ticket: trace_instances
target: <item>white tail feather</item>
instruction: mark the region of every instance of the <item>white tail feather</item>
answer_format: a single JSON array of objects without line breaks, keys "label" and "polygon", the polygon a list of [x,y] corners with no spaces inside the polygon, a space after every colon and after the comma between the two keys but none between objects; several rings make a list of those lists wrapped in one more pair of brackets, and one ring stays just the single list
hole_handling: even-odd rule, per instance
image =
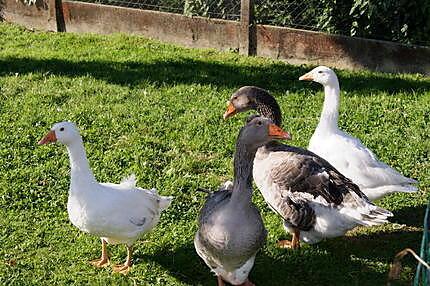
[{"label": "white tail feather", "polygon": [[131,189],[136,187],[137,179],[135,174],[131,174],[131,175],[123,179],[120,183],[121,186],[125,188],[129,188]]},{"label": "white tail feather", "polygon": [[385,186],[376,188],[370,188],[366,189],[366,188],[361,189],[363,193],[365,193],[368,198],[372,201],[378,200],[386,195],[397,192],[410,193],[417,192],[418,190],[417,186],[411,185],[387,185],[389,186]]},{"label": "white tail feather", "polygon": [[232,190],[233,188],[233,182],[229,180],[227,180],[227,182],[226,180],[220,188],[220,190]]},{"label": "white tail feather", "polygon": [[173,199],[173,197],[171,196],[160,196],[159,205],[160,210],[164,210],[167,209],[170,205]]}]

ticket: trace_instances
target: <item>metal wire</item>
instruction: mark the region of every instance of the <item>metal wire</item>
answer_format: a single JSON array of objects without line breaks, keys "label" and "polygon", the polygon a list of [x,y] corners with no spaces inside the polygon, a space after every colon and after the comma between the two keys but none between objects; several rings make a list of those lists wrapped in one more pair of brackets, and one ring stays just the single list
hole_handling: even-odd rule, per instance
[{"label": "metal wire", "polygon": [[185,4],[184,14],[190,16],[200,16],[205,17],[225,19],[232,20],[240,20],[240,1],[236,0],[187,0]]},{"label": "metal wire", "polygon": [[308,30],[319,31],[325,30],[319,22],[320,16],[324,13],[324,8],[320,1],[299,1],[289,0],[285,1],[267,0],[255,0],[255,17],[258,24],[264,24],[304,29]]},{"label": "metal wire", "polygon": [[216,18],[239,21],[240,19],[240,1],[236,0],[82,0],[80,1],[109,5],[124,7],[158,11],[182,14],[189,16],[198,16],[210,18]]},{"label": "metal wire", "polygon": [[133,8],[148,10],[152,10],[165,12],[178,13],[182,14],[185,1],[181,0],[176,1],[166,0],[80,0],[80,1],[93,3],[100,4],[116,6],[122,7]]}]

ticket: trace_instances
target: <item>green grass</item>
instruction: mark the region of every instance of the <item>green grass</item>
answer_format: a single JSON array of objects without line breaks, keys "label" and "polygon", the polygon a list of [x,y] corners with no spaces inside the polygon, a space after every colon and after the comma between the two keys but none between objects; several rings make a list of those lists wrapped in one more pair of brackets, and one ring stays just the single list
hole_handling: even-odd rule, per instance
[{"label": "green grass", "polygon": [[[198,212],[204,201],[204,195],[195,191],[197,187],[213,189],[232,175],[232,160],[235,139],[246,115],[240,115],[228,121],[222,121],[226,101],[234,90],[244,85],[256,85],[270,90],[279,101],[284,114],[284,127],[294,135],[293,145],[305,147],[318,121],[323,99],[321,86],[300,82],[298,78],[312,67],[286,65],[281,62],[267,59],[242,57],[234,53],[220,53],[213,50],[193,50],[165,44],[134,36],[118,35],[104,36],[33,32],[0,22],[0,285],[215,285],[216,280],[196,254],[192,243]],[[385,283],[390,262],[396,253],[406,247],[419,248],[424,210],[430,185],[429,141],[430,95],[430,79],[417,75],[394,75],[366,72],[337,71],[341,82],[342,94],[340,124],[344,130],[360,138],[383,160],[405,174],[420,180],[420,192],[412,195],[394,195],[377,203],[395,213],[391,225],[355,230],[344,237],[328,240],[295,252],[275,248],[275,241],[289,236],[282,229],[280,220],[268,209],[257,190],[253,198],[261,210],[269,233],[267,244],[257,257],[251,278],[257,285],[381,285]],[[99,181],[117,182],[131,173],[136,173],[139,187],[157,187],[161,194],[176,196],[173,204],[164,214],[157,228],[137,242],[132,272],[126,277],[112,273],[110,268],[95,269],[87,262],[101,255],[99,239],[75,229],[68,220],[66,208],[69,180],[69,163],[65,147],[57,145],[41,146],[35,144],[54,123],[63,120],[75,121],[81,129],[91,166]],[[405,268],[398,285],[410,285],[416,263],[408,257],[404,262]],[[109,246],[112,263],[122,262],[126,255],[124,246]]]}]

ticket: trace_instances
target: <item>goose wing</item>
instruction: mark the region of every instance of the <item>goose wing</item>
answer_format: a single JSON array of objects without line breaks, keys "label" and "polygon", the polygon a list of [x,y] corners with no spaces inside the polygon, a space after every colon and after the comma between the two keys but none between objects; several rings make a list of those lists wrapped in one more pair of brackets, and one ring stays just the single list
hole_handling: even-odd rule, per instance
[{"label": "goose wing", "polygon": [[275,156],[281,156],[283,160],[278,160],[279,163],[273,166],[270,173],[271,181],[284,193],[289,192],[295,194],[306,194],[311,195],[314,199],[320,196],[329,204],[338,205],[342,203],[346,195],[351,192],[355,193],[361,198],[367,199],[357,186],[350,180],[344,176],[325,160],[314,153],[304,149],[285,145],[277,145],[274,151]]},{"label": "goose wing", "polygon": [[355,205],[369,202],[367,198],[354,183],[340,173],[325,160],[311,152],[303,149],[279,144],[272,147],[271,153],[276,159],[269,173],[269,181],[271,182],[274,199],[271,206],[274,209],[286,220],[303,231],[311,228],[315,220],[315,213],[310,204],[312,202],[318,202],[328,207],[334,207],[346,204],[344,203]]},{"label": "goose wing", "polygon": [[[352,178],[361,186],[365,188],[375,188],[388,185],[406,185],[417,184],[416,180],[404,176],[399,172],[377,158],[377,156],[358,139],[353,137],[346,133],[342,132],[341,134],[337,134],[326,140],[325,145],[328,150],[322,150],[321,156],[328,159],[335,166],[341,170],[345,176]],[[321,148],[315,147],[317,151]]]}]

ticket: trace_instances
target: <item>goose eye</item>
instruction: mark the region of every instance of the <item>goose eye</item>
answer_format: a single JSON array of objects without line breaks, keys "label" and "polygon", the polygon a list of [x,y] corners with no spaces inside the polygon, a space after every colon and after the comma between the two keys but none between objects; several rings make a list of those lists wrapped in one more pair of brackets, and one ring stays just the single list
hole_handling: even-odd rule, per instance
[{"label": "goose eye", "polygon": [[262,124],[262,122],[261,121],[257,121],[256,125],[257,123],[257,126],[261,126]]},{"label": "goose eye", "polygon": [[61,126],[60,131],[64,131],[64,127],[62,127]]},{"label": "goose eye", "polygon": [[319,74],[320,72],[320,74],[324,72],[322,71],[318,71]]}]

